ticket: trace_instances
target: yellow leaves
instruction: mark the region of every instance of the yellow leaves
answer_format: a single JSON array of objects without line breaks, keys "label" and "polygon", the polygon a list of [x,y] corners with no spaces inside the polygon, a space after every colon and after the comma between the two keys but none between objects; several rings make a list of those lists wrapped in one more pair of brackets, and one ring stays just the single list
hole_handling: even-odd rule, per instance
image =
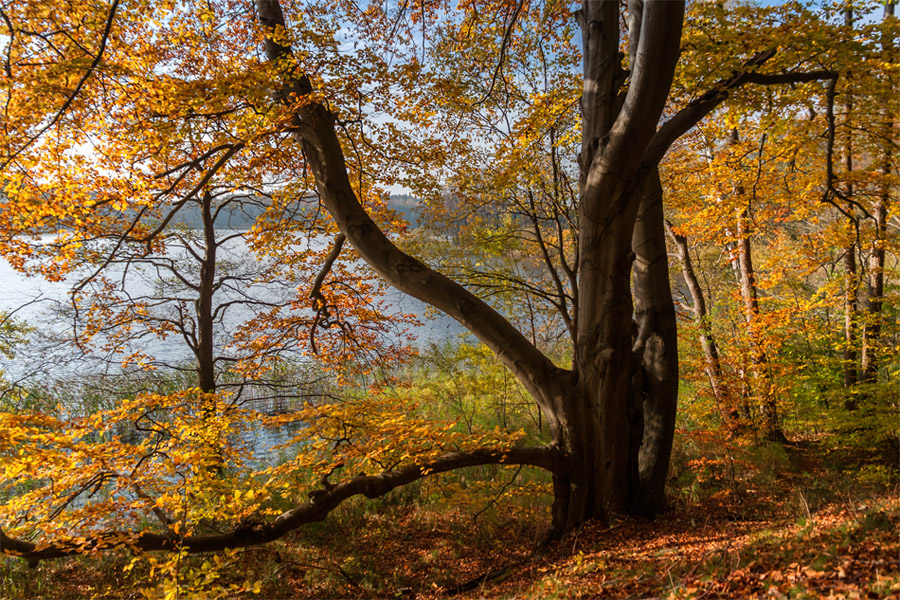
[{"label": "yellow leaves", "polygon": [[[38,541],[68,536],[78,545],[96,528],[122,530],[122,538],[109,540],[110,545],[129,545],[128,528],[146,527],[146,521],[166,520],[158,525],[175,536],[200,534],[208,524],[234,528],[245,520],[279,513],[278,508],[269,505],[274,493],[304,497],[304,489],[318,487],[322,478],[330,475],[332,484],[361,472],[373,473],[410,464],[423,464],[446,451],[488,446],[500,449],[513,445],[520,434],[509,435],[497,430],[481,434],[461,434],[454,422],[435,423],[417,415],[416,403],[390,393],[376,393],[350,401],[326,404],[308,403],[292,413],[270,417],[234,405],[228,395],[205,394],[194,388],[167,394],[145,394],[118,402],[115,407],[84,417],[0,413],[0,461],[2,465],[0,517],[11,534],[37,536]],[[274,466],[248,451],[245,437],[265,429],[277,431],[289,425],[295,432],[280,446],[291,451],[285,463]],[[164,563],[151,563],[151,572],[168,569]]]}]

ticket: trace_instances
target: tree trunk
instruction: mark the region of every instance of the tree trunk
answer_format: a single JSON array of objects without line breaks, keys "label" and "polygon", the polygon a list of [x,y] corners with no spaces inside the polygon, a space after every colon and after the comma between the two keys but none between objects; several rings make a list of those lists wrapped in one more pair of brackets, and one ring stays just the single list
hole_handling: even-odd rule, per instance
[{"label": "tree trunk", "polygon": [[211,196],[207,191],[202,198],[201,211],[203,225],[204,245],[195,308],[197,323],[195,356],[197,361],[198,382],[201,390],[208,393],[214,392],[216,388],[214,354],[213,298],[215,289],[217,244],[215,233],[215,223],[212,215]]},{"label": "tree trunk", "polygon": [[778,421],[774,384],[769,363],[769,358],[759,334],[758,323],[760,314],[755,272],[753,266],[750,239],[748,209],[739,209],[737,220],[738,228],[738,261],[744,310],[755,380],[758,387],[759,408],[761,413],[763,431],[766,437],[774,441],[784,441],[785,438]]},{"label": "tree trunk", "polygon": [[[875,238],[872,243],[871,255],[869,259],[866,310],[863,335],[864,335],[862,355],[862,379],[867,383],[876,383],[878,378],[878,351],[882,322],[883,298],[884,292],[885,251],[887,232],[886,230],[889,198],[889,192],[886,188],[879,198],[873,213],[875,224]],[[887,165],[883,170],[884,175],[890,173],[889,160]]]},{"label": "tree trunk", "polygon": [[[670,440],[648,445],[643,458],[644,478],[641,482],[641,445],[644,440],[643,390],[644,367],[633,355],[633,313],[631,279],[633,233],[646,182],[654,179],[656,164],[642,166],[641,160],[655,132],[677,62],[683,6],[675,2],[635,2],[629,3],[630,11],[641,14],[639,31],[632,31],[629,41],[634,58],[629,89],[623,100],[618,83],[623,76],[618,48],[619,23],[617,2],[584,2],[582,24],[585,64],[585,92],[582,99],[584,137],[581,156],[582,180],[579,207],[579,312],[574,364],[577,391],[565,409],[564,447],[571,452],[574,465],[581,465],[568,502],[569,526],[594,516],[609,524],[635,509],[654,515],[662,504],[661,461],[668,458]],[[647,428],[649,441],[668,429],[668,412],[674,409],[674,401],[652,397],[648,403],[654,414]],[[659,337],[654,337],[647,352],[666,354]],[[655,378],[666,369],[662,359],[650,369]],[[645,229],[646,237],[663,236],[660,220],[658,229]],[[656,300],[644,299],[644,309],[656,309]],[[650,488],[654,498],[641,497]],[[648,277],[656,290],[657,276]]]},{"label": "tree trunk", "polygon": [[642,435],[638,457],[637,481],[632,502],[632,509],[650,518],[654,517],[664,502],[664,491],[674,433],[679,380],[676,318],[669,280],[668,255],[665,240],[663,208],[663,193],[658,169],[654,169],[644,188],[633,238],[633,246],[636,257],[633,269],[633,277],[637,331],[633,352],[642,369],[635,392],[637,396],[632,421],[641,421]]},{"label": "tree trunk", "polygon": [[[844,325],[843,382],[844,387],[851,391],[858,381],[857,351],[858,299],[859,284],[856,259],[856,242],[851,242],[845,249],[843,260],[846,280],[844,302],[845,321]],[[845,96],[844,108],[846,128],[843,145],[843,156],[844,168],[848,176],[853,170],[853,130],[852,126],[853,96],[849,91]],[[848,39],[852,39],[854,20],[852,5],[848,3],[844,8],[844,24],[847,29]],[[855,404],[851,392],[845,401],[845,408],[853,409]],[[853,185],[848,183],[845,192],[848,198],[853,198],[854,192]],[[857,228],[859,223],[852,219],[849,226]],[[848,73],[848,78],[852,79],[852,73]]]},{"label": "tree trunk", "polygon": [[[875,224],[875,233],[869,263],[867,290],[866,315],[863,335],[862,378],[866,383],[876,383],[878,376],[878,348],[882,325],[885,261],[887,238],[887,218],[889,213],[890,193],[890,185],[884,184],[873,213]],[[893,171],[893,155],[891,142],[895,139],[895,119],[888,109],[884,115],[883,129],[885,144],[881,172],[884,177],[888,177]],[[886,62],[894,60],[894,40],[888,37],[882,41],[882,48]],[[884,4],[884,21],[895,19],[895,2],[891,0]]]},{"label": "tree trunk", "polygon": [[[746,205],[737,210],[737,263],[752,365],[754,378],[758,392],[758,406],[761,416],[764,435],[769,439],[776,441],[784,441],[785,437],[778,421],[774,381],[770,368],[769,359],[759,332],[759,321],[760,313],[756,277],[752,260],[749,200]],[[743,185],[738,184],[734,192],[740,199],[746,195]],[[731,143],[736,144],[738,140],[738,130],[732,129]]]},{"label": "tree trunk", "polygon": [[[351,187],[332,115],[325,106],[310,101],[297,109],[291,129],[301,144],[323,203],[360,256],[392,285],[454,317],[497,354],[531,393],[550,423],[556,444],[567,458],[554,480],[554,529],[558,534],[595,517],[609,524],[632,510],[637,496],[652,488],[654,499],[641,502],[641,511],[653,515],[660,506],[669,450],[674,399],[649,401],[655,413],[661,414],[648,429],[648,449],[639,457],[643,440],[642,407],[636,395],[636,382],[643,382],[644,367],[634,359],[631,285],[632,237],[644,182],[655,169],[658,159],[645,166],[641,163],[659,122],[677,62],[684,7],[683,2],[634,2],[631,8],[642,11],[641,36],[630,39],[636,49],[629,87],[622,88],[624,73],[618,51],[619,3],[612,0],[585,1],[581,15],[585,48],[585,85],[582,101],[585,137],[580,161],[582,170],[579,211],[578,313],[573,370],[558,369],[503,317],[466,289],[396,248],[369,218]],[[666,341],[671,334],[661,320],[653,343],[648,344],[649,367],[670,389],[675,345]],[[263,26],[274,29],[285,25],[279,4],[273,0],[257,0]],[[290,73],[277,98],[308,95],[312,87],[305,77]],[[270,60],[283,59],[291,49],[268,36],[265,47]],[[644,465],[645,481],[641,484],[639,463]],[[647,299],[647,306],[656,307],[661,301]],[[663,238],[661,225],[651,234]]]},{"label": "tree trunk", "polygon": [[[845,275],[844,314],[844,338],[843,361],[843,386],[849,390],[855,386],[858,380],[857,372],[857,354],[858,292],[859,287],[856,260],[856,243],[851,243],[845,250],[843,259]],[[851,395],[845,401],[845,407],[849,409],[855,408]]]},{"label": "tree trunk", "polygon": [[717,343],[713,334],[702,288],[694,270],[686,237],[675,233],[666,222],[666,232],[673,243],[682,268],[682,273],[691,298],[693,318],[697,326],[702,350],[704,355],[705,369],[717,408],[726,427],[733,429],[739,425],[739,416],[735,407],[731,405],[733,401],[723,374]]}]

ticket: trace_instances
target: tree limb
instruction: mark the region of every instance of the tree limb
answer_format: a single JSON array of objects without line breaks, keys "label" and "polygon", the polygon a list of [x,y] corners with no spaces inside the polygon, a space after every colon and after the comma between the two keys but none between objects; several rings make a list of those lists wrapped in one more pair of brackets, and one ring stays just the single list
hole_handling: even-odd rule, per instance
[{"label": "tree limb", "polygon": [[[295,112],[290,129],[301,145],[315,179],[320,198],[344,234],[362,258],[392,286],[405,293],[435,307],[453,318],[474,334],[494,352],[529,390],[555,428],[557,406],[547,394],[547,389],[554,389],[565,371],[557,367],[505,318],[482,300],[454,281],[400,250],[374,222],[360,203],[349,179],[343,151],[335,130],[335,117],[327,107],[307,97],[312,90],[308,77],[288,69],[281,89],[275,99],[287,104]],[[273,63],[292,65],[291,49],[271,37],[285,27],[283,13],[278,0],[258,0],[259,17],[266,31],[266,50],[268,59]]]},{"label": "tree limb", "polygon": [[562,472],[567,456],[554,446],[529,448],[513,448],[505,450],[487,449],[448,453],[429,462],[415,464],[373,475],[358,475],[345,482],[310,493],[308,502],[283,513],[270,522],[254,524],[249,527],[238,527],[226,533],[182,537],[172,532],[163,534],[150,532],[116,531],[97,532],[79,543],[65,541],[33,542],[10,537],[0,529],[0,553],[24,558],[32,567],[42,560],[51,559],[98,550],[110,550],[121,546],[139,551],[172,551],[183,550],[189,553],[211,552],[231,548],[254,546],[273,541],[307,523],[322,521],[345,500],[358,495],[372,499],[427,476],[466,467],[490,464],[527,465],[545,469],[554,473]]},{"label": "tree limb", "polygon": [[314,320],[311,326],[309,335],[311,348],[314,354],[319,354],[315,342],[315,331],[317,326],[322,322],[327,325],[329,318],[327,302],[321,291],[322,286],[334,263],[340,254],[346,239],[346,237],[343,233],[339,233],[334,240],[333,246],[327,257],[314,282],[311,290],[309,296],[312,301],[312,306],[315,312]]},{"label": "tree limb", "polygon": [[[716,83],[713,87],[678,112],[661,126],[654,136],[644,155],[644,164],[657,164],[675,141],[698,123],[729,96],[730,91],[749,83],[764,85],[774,85],[838,79],[838,73],[830,70],[823,70],[775,74],[765,74],[747,70],[733,75]],[[743,64],[745,68],[755,68],[763,64],[776,54],[775,49],[758,53]]]},{"label": "tree limb", "polygon": [[[78,96],[87,81],[101,62],[111,30],[117,8],[120,0],[113,0],[109,10],[97,53],[90,65],[62,106],[48,123],[33,135],[17,150],[8,157],[0,167],[0,171],[4,170],[8,165],[55,124],[66,112]],[[10,48],[13,43],[10,39]]]},{"label": "tree limb", "polygon": [[513,29],[524,4],[524,0],[519,0],[515,7],[511,18],[504,32],[499,51],[499,55],[488,89],[481,98],[472,104],[477,105],[487,100],[492,94],[506,58],[508,47],[511,40]]}]

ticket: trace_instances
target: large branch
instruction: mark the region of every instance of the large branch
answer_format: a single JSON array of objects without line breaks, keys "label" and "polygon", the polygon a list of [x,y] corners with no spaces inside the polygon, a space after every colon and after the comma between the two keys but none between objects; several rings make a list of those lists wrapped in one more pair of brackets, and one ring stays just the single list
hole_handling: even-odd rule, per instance
[{"label": "large branch", "polygon": [[[644,155],[644,164],[653,166],[659,163],[673,143],[698,123],[729,97],[731,91],[746,84],[773,85],[809,82],[823,80],[836,80],[839,73],[828,70],[819,70],[808,72],[798,72],[774,74],[764,74],[748,70],[719,81],[710,89],[678,112],[658,129]],[[744,64],[746,69],[755,69],[775,55],[775,50],[759,53]]]},{"label": "large branch", "polygon": [[[307,97],[311,91],[309,80],[300,73],[288,73],[282,89],[277,97],[295,107],[293,130],[302,147],[314,176],[320,197],[342,232],[364,260],[392,286],[440,310],[458,321],[497,354],[531,393],[553,425],[555,421],[555,405],[547,391],[560,381],[563,371],[557,367],[508,321],[486,303],[457,283],[400,250],[373,221],[361,205],[351,185],[342,148],[334,127],[335,117],[326,107]],[[285,26],[283,14],[278,0],[258,0],[260,20],[267,32],[266,52],[269,61],[283,66],[290,65],[291,48],[280,43]]]},{"label": "large branch", "polygon": [[602,154],[594,159],[598,163],[588,177],[611,173],[623,179],[633,176],[648,144],[654,136],[658,117],[662,112],[668,97],[678,58],[685,3],[673,0],[647,0],[639,5],[642,10],[639,38],[633,52],[634,62],[628,90],[622,106],[609,132],[609,142]]},{"label": "large branch", "polygon": [[273,541],[305,524],[321,521],[345,500],[358,495],[375,498],[429,475],[441,473],[460,468],[490,464],[528,465],[559,473],[564,465],[565,455],[553,446],[533,448],[513,448],[506,450],[482,449],[461,453],[449,453],[421,465],[412,465],[370,476],[359,475],[343,483],[312,492],[308,502],[281,514],[270,522],[237,528],[227,533],[182,537],[172,532],[163,534],[147,532],[115,531],[97,532],[78,544],[65,541],[36,543],[9,537],[0,528],[0,554],[19,556],[29,561],[32,566],[42,560],[51,559],[98,550],[109,550],[120,546],[143,551],[167,551],[182,550],[192,553],[220,551],[224,549],[254,546]]}]

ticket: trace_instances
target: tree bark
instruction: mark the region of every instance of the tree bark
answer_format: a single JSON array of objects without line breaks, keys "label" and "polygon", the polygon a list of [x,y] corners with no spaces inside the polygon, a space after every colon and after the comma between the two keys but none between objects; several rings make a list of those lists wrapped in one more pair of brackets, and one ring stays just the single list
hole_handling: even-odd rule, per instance
[{"label": "tree bark", "polygon": [[637,332],[633,347],[634,358],[640,365],[640,386],[634,391],[637,395],[632,420],[641,420],[642,434],[637,462],[637,480],[632,500],[633,510],[652,519],[663,505],[665,487],[674,433],[679,381],[676,315],[670,287],[667,249],[665,241],[663,207],[663,193],[658,169],[654,169],[644,187],[632,242],[636,258],[633,267],[633,278]]},{"label": "tree bark", "polygon": [[[846,280],[844,302],[845,321],[844,325],[843,382],[844,388],[852,389],[858,381],[857,348],[858,310],[859,306],[858,299],[859,284],[856,259],[856,242],[851,242],[845,249],[843,260]],[[843,159],[845,171],[849,175],[853,170],[853,130],[851,120],[853,109],[853,94],[847,91],[844,104],[846,130],[843,145]],[[844,24],[847,29],[848,39],[852,38],[854,21],[852,5],[848,3],[844,9]],[[845,401],[845,407],[849,409],[854,408],[855,403],[851,394]],[[853,185],[849,182],[846,187],[846,196],[852,199],[854,192]],[[858,221],[852,219],[849,225],[858,229]],[[848,78],[852,78],[852,73],[848,73]]]},{"label": "tree bark", "polygon": [[739,414],[732,404],[733,400],[723,373],[717,342],[711,328],[706,302],[699,280],[694,270],[686,237],[675,233],[667,222],[666,233],[673,242],[682,270],[682,274],[691,297],[693,318],[698,328],[698,333],[704,357],[705,370],[710,383],[711,390],[723,423],[731,430],[739,426]]},{"label": "tree bark", "polygon": [[[884,280],[887,237],[887,218],[889,213],[890,195],[891,191],[889,185],[884,184],[873,212],[875,231],[869,262],[867,289],[866,316],[864,323],[862,359],[862,379],[867,383],[877,383],[879,363],[878,358],[879,339],[881,334],[883,314]],[[883,152],[881,172],[884,177],[890,176],[894,168],[892,144],[895,138],[895,119],[890,110],[886,110],[884,116],[883,131],[885,143]],[[882,42],[882,49],[887,62],[894,60],[895,41],[887,36]],[[895,2],[891,0],[884,4],[884,20],[889,21],[895,19]]]},{"label": "tree bark", "polygon": [[[883,315],[884,279],[885,266],[888,204],[890,200],[889,190],[885,189],[879,198],[873,213],[875,224],[875,238],[872,243],[871,255],[869,259],[867,294],[863,337],[862,360],[862,380],[867,383],[877,383],[879,362],[878,357],[879,340],[882,326]],[[890,172],[889,167],[883,170],[884,175]]]},{"label": "tree bark", "polygon": [[[653,136],[667,96],[677,58],[684,5],[676,2],[631,3],[642,10],[640,35],[629,40],[635,49],[630,82],[624,101],[611,89],[607,100],[591,102],[595,95],[582,98],[583,130],[601,137],[588,140],[581,156],[582,184],[579,206],[579,318],[575,352],[576,392],[565,408],[563,446],[572,453],[574,463],[581,466],[568,503],[570,526],[594,516],[610,524],[631,510],[636,493],[638,454],[643,434],[643,419],[634,384],[642,375],[641,363],[632,359],[633,311],[631,290],[632,238],[643,186],[656,164],[641,170],[641,160]],[[618,46],[618,20],[610,23],[613,2],[585,2],[584,9],[583,35],[585,56],[605,57],[604,81],[616,81],[620,56],[609,49]],[[594,62],[585,60],[586,90],[595,74],[589,68]],[[603,130],[610,122],[608,109],[621,105],[607,132]]]},{"label": "tree bark", "polygon": [[[843,361],[843,384],[845,388],[850,389],[858,382],[857,369],[857,334],[858,312],[858,279],[856,257],[856,243],[852,243],[844,249],[843,261],[845,273],[844,315],[844,338]],[[852,401],[848,398],[844,405],[848,408],[853,408],[847,404]]]},{"label": "tree bark", "polygon": [[217,244],[214,219],[212,213],[212,198],[208,192],[202,197],[201,212],[203,227],[204,245],[195,305],[197,324],[195,353],[197,362],[198,382],[201,390],[208,393],[214,392],[216,387],[214,344],[213,298],[215,291]]},{"label": "tree bark", "polygon": [[758,330],[760,313],[755,273],[752,260],[749,225],[749,210],[741,207],[738,211],[737,222],[737,239],[738,261],[745,318],[755,379],[758,387],[758,399],[763,431],[766,437],[774,441],[784,441],[785,437],[779,424],[773,378],[770,367],[768,354],[765,350]]}]

